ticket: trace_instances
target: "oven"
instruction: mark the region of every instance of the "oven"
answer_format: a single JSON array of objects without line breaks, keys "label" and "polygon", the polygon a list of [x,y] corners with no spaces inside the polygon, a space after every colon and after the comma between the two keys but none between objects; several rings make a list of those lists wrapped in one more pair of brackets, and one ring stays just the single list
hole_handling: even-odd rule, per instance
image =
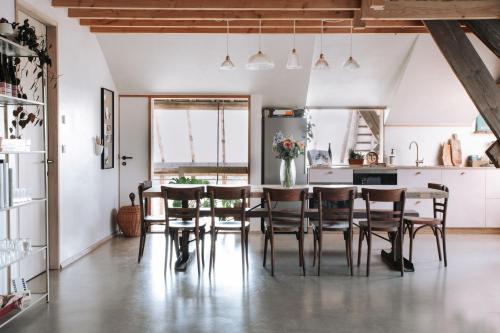
[{"label": "oven", "polygon": [[363,168],[358,170],[355,169],[353,172],[353,185],[397,185],[397,169],[375,169]]}]

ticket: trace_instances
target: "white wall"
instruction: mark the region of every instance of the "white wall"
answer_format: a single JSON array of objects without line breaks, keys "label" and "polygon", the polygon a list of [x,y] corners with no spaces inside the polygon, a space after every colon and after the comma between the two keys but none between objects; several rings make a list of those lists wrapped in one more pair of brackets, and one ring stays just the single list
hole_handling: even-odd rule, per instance
[{"label": "white wall", "polygon": [[[67,10],[52,8],[50,0],[23,0],[18,3],[58,28],[58,57],[59,79],[58,83],[59,113],[66,116],[66,124],[60,124],[59,143],[67,146],[67,152],[63,154],[59,150],[59,207],[60,261],[66,260],[110,235],[115,229],[112,222],[112,211],[118,207],[118,167],[116,162],[113,170],[100,170],[100,156],[96,156],[93,151],[93,137],[100,134],[100,87],[114,90],[117,97],[118,92],[96,37],[85,28],[80,26],[77,20],[67,18]],[[117,117],[117,103],[115,103],[115,122]],[[119,134],[115,133],[115,144]]]},{"label": "white wall", "polygon": [[395,148],[396,158],[395,165],[415,165],[416,155],[416,151],[414,146],[409,151],[409,145],[411,141],[417,141],[420,148],[420,158],[424,160],[424,165],[441,165],[441,144],[447,142],[455,132],[457,134],[462,146],[462,157],[463,155],[464,164],[468,155],[477,155],[482,156],[487,148],[495,138],[493,134],[473,134],[474,128],[472,125],[468,127],[432,127],[428,126],[422,127],[390,126],[385,127],[385,157],[390,154],[391,148]]},{"label": "white wall", "polygon": [[2,17],[6,18],[9,22],[11,22],[15,21],[15,1],[13,0],[1,0],[0,3],[0,18]]}]

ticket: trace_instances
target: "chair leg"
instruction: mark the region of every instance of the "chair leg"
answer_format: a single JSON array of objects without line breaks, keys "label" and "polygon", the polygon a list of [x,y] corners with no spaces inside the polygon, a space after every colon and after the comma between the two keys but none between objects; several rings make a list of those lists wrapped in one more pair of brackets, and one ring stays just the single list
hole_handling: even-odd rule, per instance
[{"label": "chair leg", "polygon": [[172,264],[173,250],[174,242],[174,238],[171,232],[170,237],[170,246],[169,265],[171,268]]},{"label": "chair leg", "polygon": [[265,234],[264,252],[263,261],[263,267],[267,266],[266,265],[267,254],[268,240],[268,231],[266,231]]},{"label": "chair leg", "polygon": [[168,255],[169,239],[170,235],[170,231],[168,227],[167,227],[164,232],[165,238],[165,249],[164,266],[164,277],[166,277],[167,263]]},{"label": "chair leg", "polygon": [[245,249],[246,263],[247,269],[249,265],[248,254],[248,246],[249,234],[250,228],[248,227],[245,231]]},{"label": "chair leg", "polygon": [[399,255],[400,261],[400,266],[401,276],[405,275],[404,274],[404,256],[403,252],[404,234],[404,228],[403,226],[399,228],[399,240],[398,238],[399,243],[399,247],[400,251]]},{"label": "chair leg", "polygon": [[216,231],[215,228],[212,228],[211,231],[211,246],[209,262],[209,274],[211,274],[212,268],[215,268],[215,259],[216,239],[215,235]]},{"label": "chair leg", "polygon": [[242,265],[242,269],[244,273],[245,263],[245,229],[243,226],[240,231],[241,241],[241,247]]},{"label": "chair leg", "polygon": [[370,265],[371,253],[372,241],[372,237],[371,230],[368,230],[367,233],[367,262],[366,275],[368,278],[370,271]]},{"label": "chair leg", "polygon": [[205,229],[204,227],[200,230],[201,236],[201,240],[202,244],[201,249],[201,258],[203,269],[205,266],[205,260],[204,262],[205,255]]},{"label": "chair leg", "polygon": [[414,234],[414,225],[413,223],[409,223],[408,225],[409,235],[409,258],[410,262],[413,262],[412,257],[413,259],[413,243],[415,235]]},{"label": "chair leg", "polygon": [[447,257],[446,240],[446,233],[444,225],[441,229],[437,229],[440,230],[442,239],[443,247],[444,262],[444,266],[447,267]]},{"label": "chair leg", "polygon": [[202,275],[201,274],[200,263],[200,232],[199,228],[195,228],[194,232],[195,232],[196,253],[197,264],[198,276]]},{"label": "chair leg", "polygon": [[322,240],[323,234],[322,230],[319,230],[318,241],[318,268],[317,273],[319,277],[320,275],[321,262],[322,252]]},{"label": "chair leg", "polygon": [[352,246],[352,228],[351,228],[348,233],[349,254],[349,258],[350,272],[351,276],[353,276],[353,263]]},{"label": "chair leg", "polygon": [[179,235],[178,230],[176,230],[172,233],[173,239],[174,237],[174,243],[176,252],[176,256],[179,257],[180,252],[179,245]]},{"label": "chair leg", "polygon": [[274,276],[274,269],[275,257],[274,240],[274,236],[272,230],[270,233],[270,238],[271,256],[271,276]]},{"label": "chair leg", "polygon": [[438,252],[439,261],[442,261],[442,256],[440,244],[439,240],[439,236],[438,231],[436,227],[432,227],[432,230],[434,234],[436,239],[436,243]]},{"label": "chair leg", "polygon": [[299,249],[302,266],[303,276],[307,275],[306,274],[305,266],[304,251],[304,236],[303,232],[299,232],[300,242],[300,249]]},{"label": "chair leg", "polygon": [[361,256],[362,244],[364,236],[364,230],[360,228],[359,231],[359,236],[358,251],[357,264],[358,268],[360,266]]},{"label": "chair leg", "polygon": [[316,263],[317,249],[317,233],[316,229],[313,228],[312,230],[313,234],[313,262],[312,266],[314,267]]},{"label": "chair leg", "polygon": [[140,241],[138,255],[138,263],[140,263],[141,259],[142,259],[144,246],[145,240],[145,234],[142,230],[141,232]]},{"label": "chair leg", "polygon": [[343,232],[345,243],[345,253],[348,266],[350,265],[349,260],[349,252],[348,237],[349,237],[347,232],[345,231]]}]

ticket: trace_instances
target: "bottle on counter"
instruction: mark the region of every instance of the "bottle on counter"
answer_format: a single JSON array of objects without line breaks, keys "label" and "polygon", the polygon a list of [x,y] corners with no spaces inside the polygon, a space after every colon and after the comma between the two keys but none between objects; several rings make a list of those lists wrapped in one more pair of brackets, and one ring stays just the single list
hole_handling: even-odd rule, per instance
[{"label": "bottle on counter", "polygon": [[9,60],[8,65],[9,63],[8,67],[11,80],[11,95],[14,97],[18,97],[18,90],[17,81],[16,72],[14,64],[12,57],[10,57]]},{"label": "bottle on counter", "polygon": [[1,66],[5,76],[5,95],[11,96],[12,92],[11,87],[11,82],[10,74],[8,69],[7,56],[4,54],[2,54],[2,61]]},{"label": "bottle on counter", "polygon": [[3,61],[2,63],[3,56],[4,55],[0,54],[0,94],[5,95],[6,93],[6,77],[5,72],[3,66]]},{"label": "bottle on counter", "polygon": [[331,143],[329,143],[328,148],[328,154],[329,156],[331,162],[332,160],[332,156]]},{"label": "bottle on counter", "polygon": [[391,152],[389,156],[389,165],[394,165],[395,161],[395,149],[393,148],[392,147]]}]

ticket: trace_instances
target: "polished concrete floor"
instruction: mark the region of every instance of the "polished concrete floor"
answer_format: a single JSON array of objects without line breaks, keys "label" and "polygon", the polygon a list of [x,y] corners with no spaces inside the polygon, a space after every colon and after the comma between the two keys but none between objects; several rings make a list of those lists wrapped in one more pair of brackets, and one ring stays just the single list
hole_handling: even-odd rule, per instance
[{"label": "polished concrete floor", "polygon": [[8,332],[204,332],[472,332],[500,332],[500,235],[449,235],[449,262],[447,269],[438,261],[434,239],[429,235],[420,235],[415,244],[415,260],[416,272],[400,277],[398,272],[391,271],[381,262],[379,251],[388,245],[380,240],[374,244],[371,277],[365,277],[364,254],[361,269],[356,268],[354,277],[348,276],[341,237],[329,236],[326,240],[321,277],[316,276],[312,266],[312,239],[308,236],[307,277],[301,277],[293,236],[281,236],[277,239],[276,276],[272,277],[261,264],[263,243],[261,234],[255,233],[250,238],[250,268],[248,274],[242,275],[239,235],[219,235],[215,277],[208,277],[208,267],[198,280],[195,261],[191,262],[190,269],[185,273],[168,272],[165,280],[163,274],[163,238],[160,234],[149,237],[143,261],[138,265],[136,259],[138,239],[116,238],[61,272],[52,272],[52,300],[49,305],[40,304],[1,331]]}]

